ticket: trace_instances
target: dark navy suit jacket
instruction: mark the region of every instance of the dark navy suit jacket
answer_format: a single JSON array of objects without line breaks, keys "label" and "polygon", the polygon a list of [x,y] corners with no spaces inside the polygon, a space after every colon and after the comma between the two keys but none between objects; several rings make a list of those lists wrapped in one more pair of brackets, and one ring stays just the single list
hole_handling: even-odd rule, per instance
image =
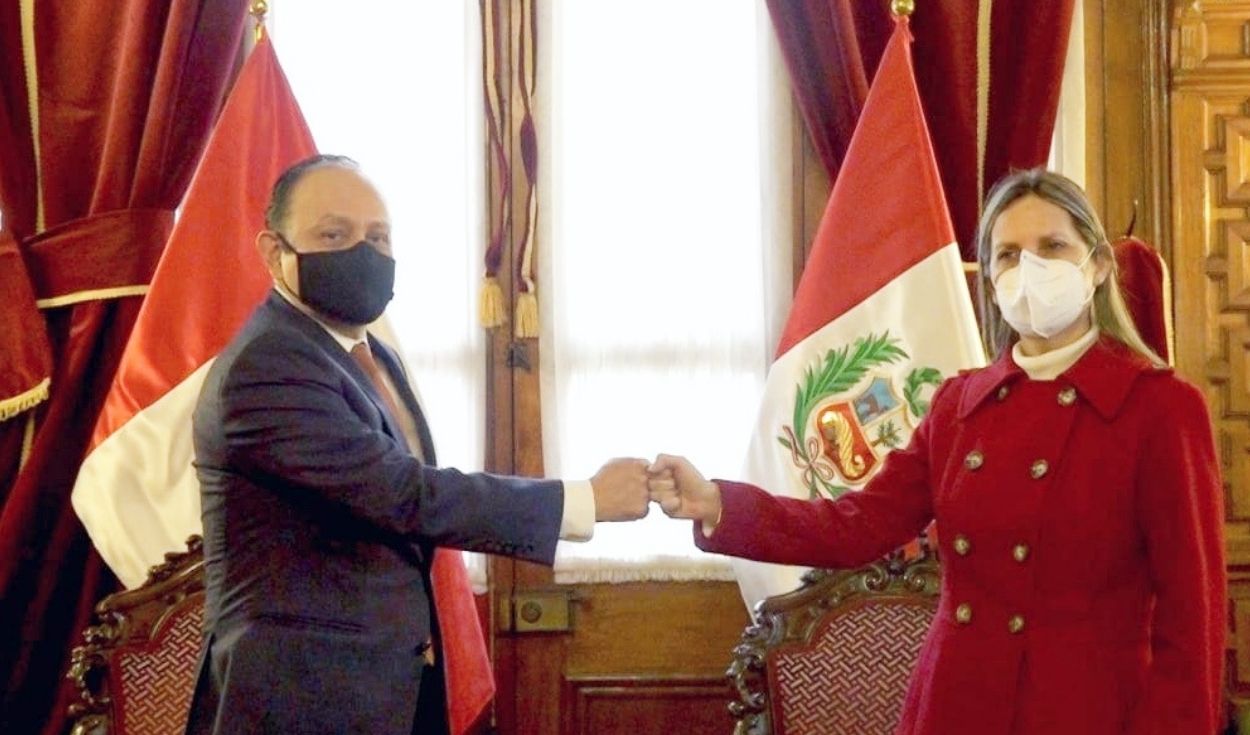
[{"label": "dark navy suit jacket", "polygon": [[205,650],[187,729],[189,733],[358,733],[408,735],[412,729],[423,662],[421,651],[434,629],[428,569],[434,547],[441,545],[552,563],[564,506],[561,483],[465,473],[435,467],[427,429],[393,352],[374,339],[370,344],[419,424],[429,466],[416,459],[365,374],[324,328],[272,292],[209,371],[194,416],[195,465],[201,485],[206,587]]}]

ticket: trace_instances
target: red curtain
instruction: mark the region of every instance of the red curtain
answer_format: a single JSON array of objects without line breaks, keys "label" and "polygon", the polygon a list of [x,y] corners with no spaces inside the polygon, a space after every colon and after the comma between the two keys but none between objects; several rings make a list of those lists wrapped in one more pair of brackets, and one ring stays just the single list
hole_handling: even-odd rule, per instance
[{"label": "red curtain", "polygon": [[[768,0],[768,6],[809,134],[831,177],[835,177],[892,25],[887,3],[852,0]],[[984,189],[1012,169],[1044,165],[1049,153],[1074,0],[1039,3],[1032,0],[994,0],[990,26],[989,110],[984,163]],[[911,20],[916,76],[957,236],[967,260],[974,260],[972,246],[979,210],[977,118],[978,3],[919,1]]]},{"label": "red curtain", "polygon": [[[36,3],[35,19],[39,151],[36,169],[20,43],[17,3],[4,3],[0,15],[0,197],[6,232],[0,243],[0,288],[17,284],[43,303],[32,321],[31,304],[7,298],[0,305],[0,334],[6,342],[0,369],[39,373],[28,361],[45,359],[51,374],[50,398],[32,410],[0,424],[0,470],[6,470],[0,504],[0,646],[0,733],[59,733],[65,729],[64,711],[70,692],[65,677],[70,647],[76,643],[96,600],[114,587],[68,502],[76,471],[141,300],[134,296],[117,296],[116,288],[147,285],[172,223],[172,211],[185,191],[217,112],[238,51],[247,0],[125,0],[110,3]],[[14,477],[14,453],[32,413],[36,422],[29,458]],[[36,180],[42,193],[43,229],[37,221]]]}]

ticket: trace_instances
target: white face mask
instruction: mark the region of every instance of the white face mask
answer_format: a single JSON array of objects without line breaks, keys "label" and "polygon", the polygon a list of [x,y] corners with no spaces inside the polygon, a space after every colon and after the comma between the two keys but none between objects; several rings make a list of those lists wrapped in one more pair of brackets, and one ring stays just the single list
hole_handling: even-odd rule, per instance
[{"label": "white face mask", "polygon": [[1093,249],[1078,265],[1067,260],[1042,258],[1028,251],[1021,251],[1018,265],[1003,272],[994,284],[997,301],[1003,317],[1019,334],[1047,338],[1054,336],[1073,324],[1090,302],[1095,289],[1091,276],[1082,268],[1093,254]]}]

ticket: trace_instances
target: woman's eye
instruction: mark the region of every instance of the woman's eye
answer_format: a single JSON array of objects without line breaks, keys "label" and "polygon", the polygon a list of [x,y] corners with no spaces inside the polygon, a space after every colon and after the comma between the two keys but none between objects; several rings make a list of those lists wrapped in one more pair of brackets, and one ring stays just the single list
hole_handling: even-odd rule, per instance
[{"label": "woman's eye", "polygon": [[335,230],[333,231],[326,231],[321,234],[321,239],[330,242],[338,242],[342,240],[344,236],[344,232]]},{"label": "woman's eye", "polygon": [[1014,251],[1001,251],[997,254],[996,259],[1000,262],[1004,262],[1015,258],[1018,252]]}]

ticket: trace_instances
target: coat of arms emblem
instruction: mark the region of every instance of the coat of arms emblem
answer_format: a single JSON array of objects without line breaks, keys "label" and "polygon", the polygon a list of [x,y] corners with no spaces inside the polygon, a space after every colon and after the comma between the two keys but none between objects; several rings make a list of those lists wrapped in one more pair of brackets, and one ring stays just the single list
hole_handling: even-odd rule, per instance
[{"label": "coat of arms emblem", "polygon": [[921,391],[938,386],[943,378],[935,367],[916,367],[908,372],[900,387],[891,381],[898,371],[887,371],[883,367],[911,358],[888,332],[859,338],[852,345],[833,348],[806,370],[802,381],[797,387],[792,425],[785,426],[778,440],[787,451],[811,497],[825,496],[835,498],[848,491],[862,487],[879,468],[890,450],[904,444],[929,407]]}]

